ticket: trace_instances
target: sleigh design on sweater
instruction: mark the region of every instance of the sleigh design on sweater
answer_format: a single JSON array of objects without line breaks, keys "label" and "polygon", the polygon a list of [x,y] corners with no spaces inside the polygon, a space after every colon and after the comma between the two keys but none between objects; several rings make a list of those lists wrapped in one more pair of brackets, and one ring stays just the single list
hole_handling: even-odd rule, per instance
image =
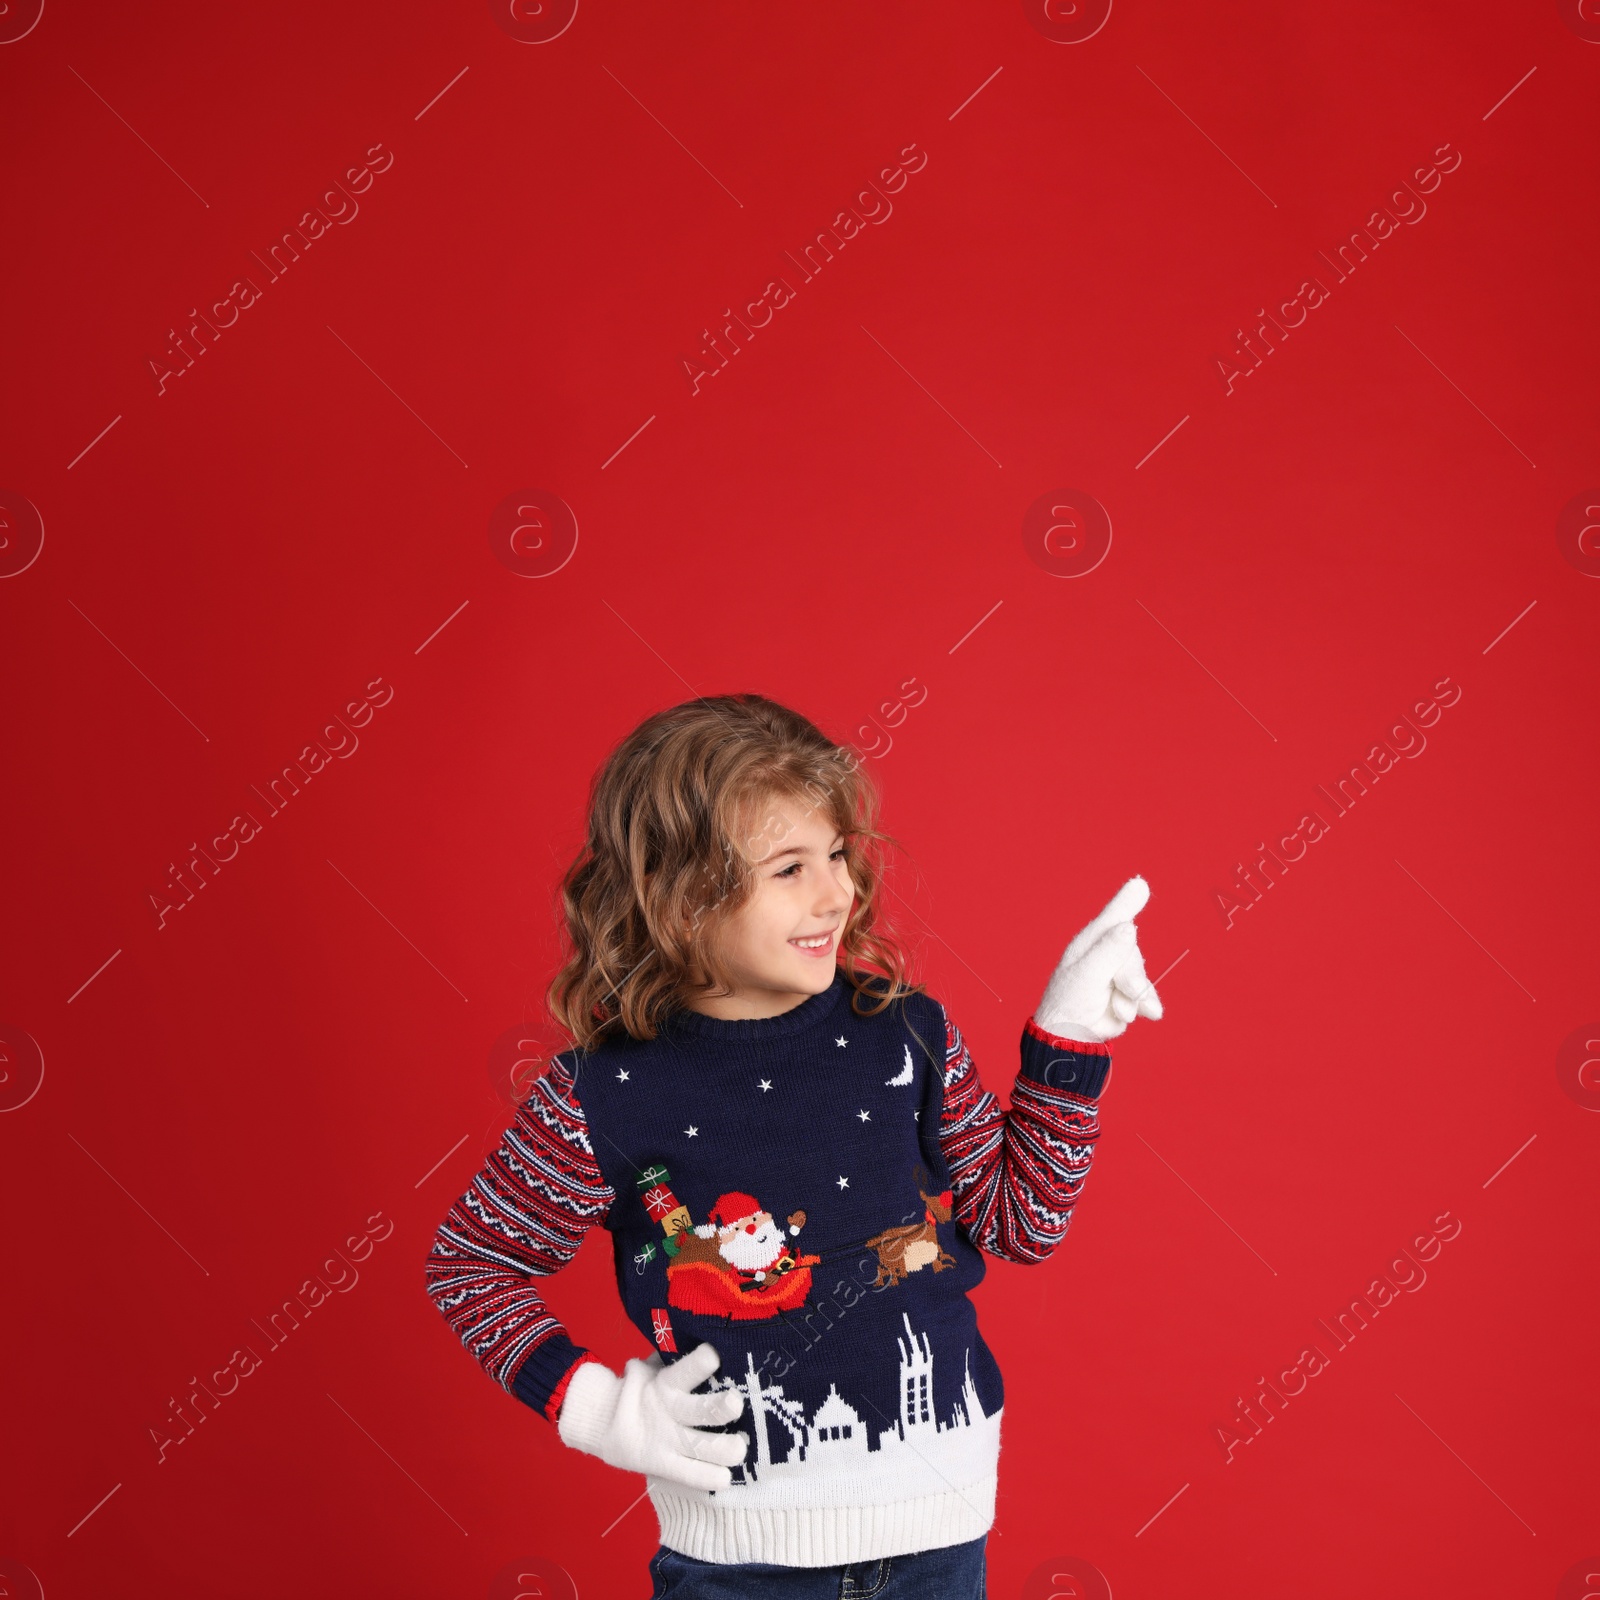
[{"label": "sleigh design on sweater", "polygon": [[[656,1164],[638,1179],[645,1208],[662,1225],[667,1264],[668,1306],[734,1321],[766,1320],[804,1305],[812,1286],[812,1268],[822,1261],[821,1255],[802,1253],[791,1243],[807,1222],[804,1209],[791,1212],[784,1227],[753,1196],[741,1191],[724,1192],[712,1206],[708,1223],[696,1225],[673,1193],[667,1168]],[[953,1213],[953,1192],[928,1193],[928,1170],[917,1166],[918,1193],[925,1209],[922,1221],[886,1228],[864,1242],[879,1258],[874,1289],[899,1283],[912,1273],[929,1266],[936,1274],[958,1264],[938,1236],[938,1226],[949,1223]],[[655,1256],[653,1243],[642,1253],[645,1264]]]},{"label": "sleigh design on sweater", "polygon": [[796,1255],[787,1245],[776,1263],[759,1277],[739,1269],[730,1269],[719,1253],[715,1239],[689,1232],[678,1241],[677,1255],[667,1267],[668,1305],[705,1315],[723,1317],[736,1321],[763,1320],[800,1306],[808,1297],[812,1284],[811,1268],[822,1260],[817,1254]]},{"label": "sleigh design on sweater", "polygon": [[798,1209],[787,1217],[787,1230],[747,1192],[727,1191],[712,1205],[709,1222],[697,1225],[672,1193],[666,1168],[654,1165],[638,1180],[645,1208],[663,1225],[669,1307],[735,1321],[766,1320],[803,1305],[812,1287],[812,1268],[821,1262],[820,1255],[802,1253],[790,1242],[806,1223],[806,1212]]}]

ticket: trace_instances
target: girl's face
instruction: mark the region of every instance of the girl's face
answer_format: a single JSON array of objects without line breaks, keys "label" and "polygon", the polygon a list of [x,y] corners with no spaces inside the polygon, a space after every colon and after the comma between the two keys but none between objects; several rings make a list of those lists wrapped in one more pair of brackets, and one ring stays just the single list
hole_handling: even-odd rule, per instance
[{"label": "girl's face", "polygon": [[730,995],[697,997],[687,1002],[691,1009],[726,1020],[777,1016],[830,987],[836,971],[839,943],[856,895],[844,858],[844,839],[827,813],[790,797],[775,797],[755,811],[754,833],[740,844],[755,870],[756,884],[752,897],[717,930],[718,944],[734,990]]}]

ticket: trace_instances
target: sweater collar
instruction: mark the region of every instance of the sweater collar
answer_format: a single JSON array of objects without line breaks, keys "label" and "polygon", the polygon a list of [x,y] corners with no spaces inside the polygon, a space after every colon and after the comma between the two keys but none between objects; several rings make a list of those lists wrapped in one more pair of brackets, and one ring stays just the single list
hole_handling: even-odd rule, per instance
[{"label": "sweater collar", "polygon": [[793,1008],[770,1017],[738,1019],[717,1018],[686,1008],[673,1012],[662,1024],[663,1030],[675,1034],[713,1040],[752,1042],[792,1036],[823,1022],[835,1011],[848,985],[841,969],[836,969],[833,980],[828,989],[809,997]]}]

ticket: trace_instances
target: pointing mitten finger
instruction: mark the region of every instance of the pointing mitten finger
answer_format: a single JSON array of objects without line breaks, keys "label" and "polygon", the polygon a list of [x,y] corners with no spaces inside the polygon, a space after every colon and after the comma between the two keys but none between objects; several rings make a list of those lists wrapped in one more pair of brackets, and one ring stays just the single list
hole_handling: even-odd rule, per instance
[{"label": "pointing mitten finger", "polygon": [[1137,874],[1123,885],[1095,918],[1080,931],[1069,944],[1063,958],[1064,962],[1077,959],[1111,927],[1118,923],[1130,921],[1143,909],[1149,898],[1150,892],[1147,882]]}]

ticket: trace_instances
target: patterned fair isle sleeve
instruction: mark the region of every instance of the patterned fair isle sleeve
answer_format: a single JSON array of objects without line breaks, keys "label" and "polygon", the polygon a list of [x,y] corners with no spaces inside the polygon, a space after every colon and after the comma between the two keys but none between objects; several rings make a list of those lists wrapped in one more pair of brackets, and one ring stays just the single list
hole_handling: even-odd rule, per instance
[{"label": "patterned fair isle sleeve", "polygon": [[585,1234],[603,1220],[616,1197],[594,1158],[570,1063],[557,1056],[520,1107],[500,1143],[438,1228],[425,1269],[426,1290],[468,1351],[501,1386],[555,1423],[570,1376],[583,1361],[597,1359],[570,1339],[562,1323],[550,1313],[532,1279],[554,1273],[576,1257]]},{"label": "patterned fair isle sleeve", "polygon": [[940,1139],[951,1174],[956,1216],[976,1246],[1011,1262],[1034,1264],[1044,1261],[1063,1240],[1089,1169],[1100,1128],[1096,1103],[1112,1067],[1109,1046],[1063,1039],[1045,1032],[1030,1018],[1021,1040],[1021,1070],[1013,1089],[1009,1113],[984,1086],[962,1035],[946,1014],[946,1063]]}]

